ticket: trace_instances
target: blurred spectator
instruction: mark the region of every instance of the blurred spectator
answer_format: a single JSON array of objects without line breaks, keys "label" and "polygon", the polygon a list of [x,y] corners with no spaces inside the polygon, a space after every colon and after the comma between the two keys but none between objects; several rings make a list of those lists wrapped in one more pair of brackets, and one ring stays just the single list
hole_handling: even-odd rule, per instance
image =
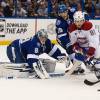
[{"label": "blurred spectator", "polygon": [[81,10],[82,10],[81,3],[80,5],[80,0],[69,0],[70,4],[70,7],[76,10],[76,11]]},{"label": "blurred spectator", "polygon": [[97,7],[95,11],[95,17],[96,19],[100,18],[100,8]]},{"label": "blurred spectator", "polygon": [[48,4],[49,2],[48,7],[48,15],[51,17],[57,17],[58,4],[58,0],[49,0]]},{"label": "blurred spectator", "polygon": [[27,0],[18,0],[21,2],[27,2]]},{"label": "blurred spectator", "polygon": [[96,19],[100,19],[100,0],[95,0],[95,17]]},{"label": "blurred spectator", "polygon": [[90,18],[94,18],[95,14],[95,6],[92,1],[93,0],[87,0],[87,2],[85,2],[85,11],[89,14]]},{"label": "blurred spectator", "polygon": [[18,2],[17,9],[15,8],[13,12],[13,16],[16,15],[18,16],[16,17],[26,17],[27,15],[27,11],[26,10],[22,8],[22,6],[20,2]]},{"label": "blurred spectator", "polygon": [[47,17],[48,15],[48,7],[47,6],[48,2],[44,1],[40,1],[38,9],[37,8],[37,13],[39,17]]},{"label": "blurred spectator", "polygon": [[4,17],[3,10],[3,9],[0,5],[0,17]]},{"label": "blurred spectator", "polygon": [[36,7],[34,6],[36,6],[34,2],[30,2],[32,3],[28,5],[27,10],[27,17],[34,17],[38,16],[36,13],[36,9],[35,11]]},{"label": "blurred spectator", "polygon": [[64,0],[64,4],[69,8],[70,7],[70,3],[69,0]]},{"label": "blurred spectator", "polygon": [[96,4],[96,8],[99,8],[100,10],[100,0],[97,0]]},{"label": "blurred spectator", "polygon": [[12,15],[12,10],[9,3],[10,2],[4,1],[1,2],[1,8],[2,6],[3,10],[4,17],[11,17]]},{"label": "blurred spectator", "polygon": [[92,0],[92,2],[94,5],[95,7],[98,0]]},{"label": "blurred spectator", "polygon": [[[54,18],[58,16],[58,5],[63,4],[65,4],[69,10],[71,12],[75,12],[76,10],[80,10],[84,9],[85,10],[88,15],[89,13],[90,18],[96,18],[98,17],[100,12],[99,13],[100,7],[100,0],[83,0],[84,1],[83,3],[82,1],[82,0],[5,0],[0,0],[0,16],[3,17],[13,17],[11,16],[20,17],[47,17]],[[82,4],[85,2],[85,4],[86,5]]]}]

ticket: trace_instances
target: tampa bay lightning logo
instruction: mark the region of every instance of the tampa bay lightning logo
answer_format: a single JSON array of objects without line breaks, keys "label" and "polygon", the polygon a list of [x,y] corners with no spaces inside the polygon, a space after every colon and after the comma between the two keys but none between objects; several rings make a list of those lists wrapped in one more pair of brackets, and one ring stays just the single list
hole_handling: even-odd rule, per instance
[{"label": "tampa bay lightning logo", "polygon": [[61,21],[59,20],[57,20],[56,25],[60,25],[61,23]]},{"label": "tampa bay lightning logo", "polygon": [[39,48],[41,44],[38,42],[37,45]]}]

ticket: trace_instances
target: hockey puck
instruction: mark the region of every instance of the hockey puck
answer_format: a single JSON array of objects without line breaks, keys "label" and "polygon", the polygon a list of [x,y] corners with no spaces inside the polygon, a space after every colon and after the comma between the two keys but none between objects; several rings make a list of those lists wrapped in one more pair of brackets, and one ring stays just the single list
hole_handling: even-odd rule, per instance
[{"label": "hockey puck", "polygon": [[66,70],[65,73],[66,73],[70,70]]},{"label": "hockey puck", "polygon": [[9,77],[6,78],[8,79],[13,79],[13,76],[9,76]]}]

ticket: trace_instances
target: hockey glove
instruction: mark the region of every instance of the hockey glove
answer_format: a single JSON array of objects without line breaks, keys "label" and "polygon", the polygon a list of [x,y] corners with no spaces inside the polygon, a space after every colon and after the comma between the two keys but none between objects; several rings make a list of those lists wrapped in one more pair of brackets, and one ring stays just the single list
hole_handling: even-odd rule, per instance
[{"label": "hockey glove", "polygon": [[87,52],[86,57],[87,55],[87,61],[88,61],[92,58],[93,58],[95,52],[95,48],[92,47],[91,46]]},{"label": "hockey glove", "polygon": [[83,62],[86,61],[87,58],[88,57],[80,53],[75,53],[75,59],[76,59]]},{"label": "hockey glove", "polygon": [[62,53],[61,55],[57,57],[57,59],[59,62],[63,62],[66,61],[67,58],[65,53]]},{"label": "hockey glove", "polygon": [[78,45],[80,44],[76,43],[73,45],[73,51],[76,53],[82,53],[83,55],[83,51],[82,48]]},{"label": "hockey glove", "polygon": [[65,56],[67,55],[63,53],[62,55],[57,57],[59,62],[61,63],[65,63],[66,68],[69,67],[70,63],[71,62],[69,57],[67,56]]}]

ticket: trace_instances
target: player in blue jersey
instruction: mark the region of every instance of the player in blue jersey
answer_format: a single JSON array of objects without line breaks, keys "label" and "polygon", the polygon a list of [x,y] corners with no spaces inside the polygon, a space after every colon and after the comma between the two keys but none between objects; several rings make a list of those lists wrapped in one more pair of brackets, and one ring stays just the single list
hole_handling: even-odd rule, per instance
[{"label": "player in blue jersey", "polygon": [[[57,40],[58,42],[66,51],[71,60],[72,61],[73,61],[73,57],[74,55],[73,51],[72,46],[69,35],[68,30],[69,25],[73,22],[73,15],[75,11],[76,10],[70,10],[72,9],[69,10],[66,5],[62,4],[58,6],[58,15],[59,15],[56,21],[56,26]],[[80,67],[75,71],[74,70],[75,75],[77,73],[82,73],[85,71]]]},{"label": "player in blue jersey", "polygon": [[70,40],[68,32],[68,28],[70,24],[71,24],[73,19],[72,18],[70,19],[68,15],[70,14],[70,17],[74,15],[73,14],[69,12],[69,11],[66,6],[67,5],[61,4],[63,5],[59,5],[58,8],[58,15],[59,15],[56,21],[56,26],[57,40],[60,45],[64,48],[70,57],[72,57],[70,56],[74,53],[73,52]]},{"label": "player in blue jersey", "polygon": [[[51,43],[50,39],[48,39],[47,31],[44,29],[40,29],[36,34],[35,36],[31,38],[26,40],[25,38],[25,40],[19,39],[12,42],[7,48],[7,55],[10,61],[14,63],[28,63],[28,67],[31,68],[32,71],[34,68],[34,62],[36,67],[37,66],[40,64],[38,63],[40,59],[39,60],[39,55],[45,53],[46,53],[50,56],[58,60],[66,60],[66,54],[62,53],[61,52],[59,48],[55,45]],[[46,65],[51,68],[48,69],[52,68],[51,69],[52,71],[49,70],[48,72],[53,72],[54,70],[55,64],[51,66],[49,65],[50,66]],[[53,63],[51,62],[46,62],[51,64]],[[42,66],[41,63],[40,65]]]}]

